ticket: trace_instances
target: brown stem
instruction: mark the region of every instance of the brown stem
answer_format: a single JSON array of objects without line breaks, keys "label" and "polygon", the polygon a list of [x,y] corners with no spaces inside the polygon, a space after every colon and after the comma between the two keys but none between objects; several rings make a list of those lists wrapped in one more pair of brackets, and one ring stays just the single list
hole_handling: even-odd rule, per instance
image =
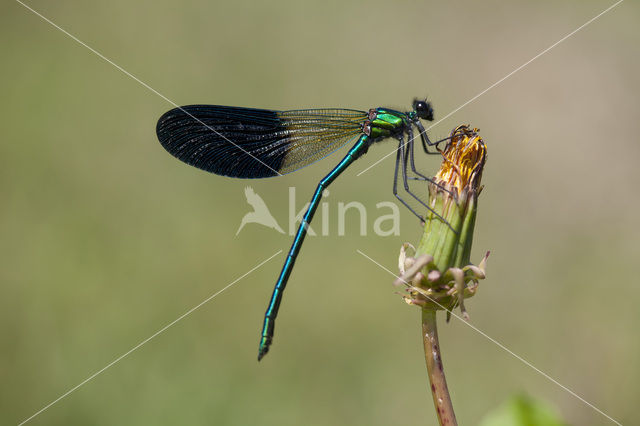
[{"label": "brown stem", "polygon": [[440,425],[457,426],[457,423],[446,381],[440,351],[436,321],[436,311],[431,309],[422,309],[422,331],[426,363],[435,407]]}]

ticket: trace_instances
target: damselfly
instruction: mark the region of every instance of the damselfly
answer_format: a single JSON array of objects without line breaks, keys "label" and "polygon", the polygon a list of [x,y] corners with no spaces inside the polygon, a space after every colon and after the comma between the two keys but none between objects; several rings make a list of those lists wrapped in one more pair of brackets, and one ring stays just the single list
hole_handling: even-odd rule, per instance
[{"label": "damselfly", "polygon": [[319,182],[300,224],[276,284],[266,312],[259,347],[258,361],[267,353],[273,339],[275,321],[287,282],[323,192],[348,166],[365,153],[372,144],[388,138],[396,139],[398,143],[392,193],[419,218],[423,219],[398,193],[398,180],[402,180],[404,190],[434,215],[440,217],[411,190],[408,181],[412,179],[430,181],[430,179],[417,171],[414,158],[414,127],[418,130],[422,148],[426,154],[438,154],[437,145],[443,141],[431,142],[420,120],[433,121],[433,108],[426,100],[414,100],[412,111],[402,112],[387,108],[375,108],[364,111],[345,109],[310,109],[283,111],[210,105],[193,105],[180,107],[170,110],[159,119],[157,126],[157,136],[164,148],[175,157],[188,164],[219,175],[238,178],[263,178],[283,175],[297,170],[327,156],[350,142],[354,143],[343,159]]}]

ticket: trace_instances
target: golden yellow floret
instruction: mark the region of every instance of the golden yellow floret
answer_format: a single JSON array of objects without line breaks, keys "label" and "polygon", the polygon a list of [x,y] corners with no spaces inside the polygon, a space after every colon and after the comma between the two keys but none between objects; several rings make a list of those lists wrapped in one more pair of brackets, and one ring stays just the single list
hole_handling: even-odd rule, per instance
[{"label": "golden yellow floret", "polygon": [[484,164],[486,160],[486,147],[476,128],[472,129],[465,125],[460,125],[451,132],[450,141],[442,153],[444,159],[441,166],[434,179],[437,184],[442,186],[451,191],[455,191],[458,196],[465,190],[478,190],[480,185],[481,176]]}]

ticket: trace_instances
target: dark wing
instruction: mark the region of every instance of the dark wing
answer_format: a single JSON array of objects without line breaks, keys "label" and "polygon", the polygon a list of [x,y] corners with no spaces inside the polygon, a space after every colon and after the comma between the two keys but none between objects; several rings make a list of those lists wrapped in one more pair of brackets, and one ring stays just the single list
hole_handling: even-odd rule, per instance
[{"label": "dark wing", "polygon": [[281,175],[297,170],[326,156],[361,135],[361,124],[367,117],[367,112],[344,109],[320,109],[281,111],[210,105],[193,105],[171,109],[159,119],[156,130],[159,141],[168,152],[185,163],[219,175],[244,178],[261,178]]}]

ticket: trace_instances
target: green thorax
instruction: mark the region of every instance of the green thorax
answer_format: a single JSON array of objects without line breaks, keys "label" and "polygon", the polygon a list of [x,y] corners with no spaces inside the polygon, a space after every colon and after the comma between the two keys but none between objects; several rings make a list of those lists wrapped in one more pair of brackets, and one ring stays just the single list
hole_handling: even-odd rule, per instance
[{"label": "green thorax", "polygon": [[378,108],[369,112],[375,117],[370,120],[371,126],[371,131],[370,135],[372,138],[387,137],[392,136],[405,127],[409,119],[408,114],[385,108]]}]

